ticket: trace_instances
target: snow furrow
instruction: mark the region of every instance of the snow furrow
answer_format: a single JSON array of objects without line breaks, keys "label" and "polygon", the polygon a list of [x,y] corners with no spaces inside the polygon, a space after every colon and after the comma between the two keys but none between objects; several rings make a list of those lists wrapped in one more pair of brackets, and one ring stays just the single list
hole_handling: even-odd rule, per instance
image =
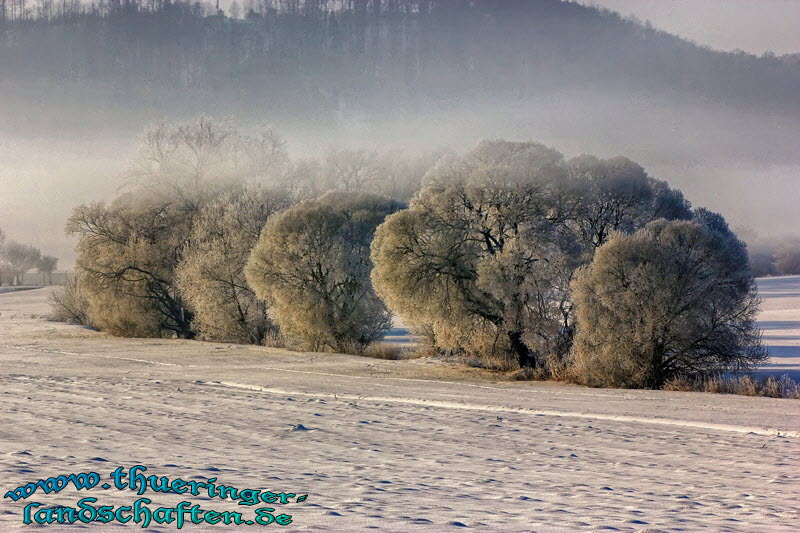
[{"label": "snow furrow", "polygon": [[514,413],[547,416],[569,417],[598,420],[608,420],[646,424],[675,426],[769,436],[800,438],[800,431],[783,430],[775,428],[756,427],[672,419],[607,414],[569,411],[541,410],[527,408],[435,400],[386,396],[367,396],[363,395],[296,391],[229,382],[207,383],[206,384],[282,395],[312,397],[317,398],[322,397],[338,399],[361,401],[393,403],[450,409]]}]

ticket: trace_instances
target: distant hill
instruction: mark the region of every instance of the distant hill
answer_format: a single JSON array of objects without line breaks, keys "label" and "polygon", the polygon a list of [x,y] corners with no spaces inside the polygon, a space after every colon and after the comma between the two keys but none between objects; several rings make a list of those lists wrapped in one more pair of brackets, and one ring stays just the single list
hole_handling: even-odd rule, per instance
[{"label": "distant hill", "polygon": [[[37,122],[71,121],[76,114],[87,127],[124,115],[189,114],[198,110],[308,122],[316,127],[335,124],[351,113],[367,113],[372,123],[434,112],[481,112],[513,108],[536,113],[546,95],[557,95],[559,108],[566,97],[594,92],[600,105],[608,95],[615,106],[613,95],[647,95],[656,109],[665,100],[766,116],[784,116],[787,110],[800,110],[800,64],[796,56],[764,57],[710,50],[608,11],[557,0],[261,0],[239,20],[212,13],[198,4],[157,0],[146,2],[112,0],[104,11],[89,5],[51,3],[47,16],[0,20],[0,63],[2,70],[3,121],[0,128],[36,127]],[[584,114],[587,102],[579,101],[577,107]]]},{"label": "distant hill", "polygon": [[770,236],[790,232],[800,225],[796,184],[800,173],[800,53],[777,57],[715,51],[607,11],[558,0],[242,0],[238,19],[200,4],[166,0],[109,0],[101,2],[0,0],[0,226],[69,260],[70,251],[60,231],[72,205],[111,195],[130,155],[131,144],[148,122],[188,119],[200,113],[251,123],[272,122],[295,152],[324,149],[331,144],[428,151],[441,145],[462,149],[485,137],[535,139],[555,146],[566,153],[624,154],[644,164],[649,172],[684,190],[692,202],[723,212],[732,223]]}]

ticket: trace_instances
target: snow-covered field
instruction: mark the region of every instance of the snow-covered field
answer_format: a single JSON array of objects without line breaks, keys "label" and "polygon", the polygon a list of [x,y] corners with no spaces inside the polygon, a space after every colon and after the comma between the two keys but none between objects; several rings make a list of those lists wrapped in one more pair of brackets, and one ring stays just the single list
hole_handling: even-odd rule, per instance
[{"label": "snow-covered field", "polygon": [[763,299],[759,320],[759,324],[763,332],[763,341],[769,348],[772,358],[771,362],[763,367],[759,373],[765,375],[769,374],[778,375],[789,374],[795,381],[800,381],[800,276],[786,276],[780,277],[758,279],[759,293]]},{"label": "snow-covered field", "polygon": [[[591,389],[552,383],[513,383],[474,370],[427,360],[387,361],[326,354],[291,353],[273,349],[182,341],[118,339],[79,327],[45,321],[47,289],[0,294],[0,487],[3,493],[20,485],[61,474],[99,472],[107,483],[116,467],[147,466],[146,474],[251,488],[309,496],[305,502],[248,506],[203,495],[145,493],[152,510],[184,500],[208,510],[240,512],[249,521],[262,506],[293,516],[289,526],[184,525],[185,531],[277,528],[282,530],[393,531],[698,531],[797,531],[800,527],[800,407],[799,401],[694,393]],[[763,280],[760,285],[766,299],[761,323],[775,358],[769,372],[800,370],[800,277]],[[74,506],[80,498],[97,497],[99,505],[130,506],[139,496],[133,491],[97,488],[89,490],[66,489],[56,494],[36,493],[25,500],[0,503],[0,532],[25,528],[22,511],[29,502]],[[123,526],[93,523],[83,527],[103,531]],[[151,531],[175,531],[176,523],[150,526]],[[51,531],[72,530],[76,526],[46,526]]]}]

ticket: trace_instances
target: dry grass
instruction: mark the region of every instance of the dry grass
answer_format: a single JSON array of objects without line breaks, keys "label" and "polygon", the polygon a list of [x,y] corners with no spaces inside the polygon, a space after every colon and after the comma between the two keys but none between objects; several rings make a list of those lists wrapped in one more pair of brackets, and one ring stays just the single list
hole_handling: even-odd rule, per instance
[{"label": "dry grass", "polygon": [[571,369],[567,361],[564,357],[557,354],[551,354],[547,356],[542,365],[534,369],[530,368],[520,368],[510,374],[509,379],[517,381],[572,381]]},{"label": "dry grass", "polygon": [[372,358],[388,360],[403,360],[419,358],[424,356],[424,353],[418,351],[412,346],[383,342],[376,342],[365,348],[359,355]]},{"label": "dry grass", "polygon": [[[354,343],[346,345],[344,350],[337,352],[346,354],[385,360],[405,360],[425,357],[430,355],[420,345],[412,344],[402,344],[386,342],[375,342],[365,347]],[[308,351],[322,353],[331,351],[320,345],[315,346],[302,339],[282,334],[278,329],[268,333],[264,338],[263,346],[282,349],[291,351],[304,352]]]},{"label": "dry grass", "polygon": [[75,275],[66,277],[64,285],[57,288],[50,294],[49,301],[51,308],[51,316],[53,320],[70,323],[84,325],[91,325],[88,314],[89,310],[89,305],[86,294]]},{"label": "dry grass", "polygon": [[290,349],[290,344],[285,336],[281,334],[277,328],[267,332],[264,338],[263,343],[264,346],[268,347],[284,349]]},{"label": "dry grass", "polygon": [[778,379],[772,376],[760,379],[745,375],[736,377],[715,377],[697,380],[677,378],[669,382],[664,386],[664,390],[679,391],[691,391],[777,398],[800,399],[800,384],[792,379],[787,374]]}]

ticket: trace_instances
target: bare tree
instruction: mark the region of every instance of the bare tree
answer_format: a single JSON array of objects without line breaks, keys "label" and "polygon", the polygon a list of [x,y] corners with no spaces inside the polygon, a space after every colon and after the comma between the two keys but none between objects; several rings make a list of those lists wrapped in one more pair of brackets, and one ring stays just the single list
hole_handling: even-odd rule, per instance
[{"label": "bare tree", "polygon": [[36,266],[38,272],[42,274],[42,285],[48,285],[52,284],[52,273],[56,270],[58,262],[58,258],[44,254],[39,260]]},{"label": "bare tree", "polygon": [[25,273],[35,267],[40,259],[42,253],[36,248],[29,245],[24,245],[15,241],[9,241],[3,248],[2,253],[6,263],[8,271],[14,285],[19,285],[23,283]]}]

